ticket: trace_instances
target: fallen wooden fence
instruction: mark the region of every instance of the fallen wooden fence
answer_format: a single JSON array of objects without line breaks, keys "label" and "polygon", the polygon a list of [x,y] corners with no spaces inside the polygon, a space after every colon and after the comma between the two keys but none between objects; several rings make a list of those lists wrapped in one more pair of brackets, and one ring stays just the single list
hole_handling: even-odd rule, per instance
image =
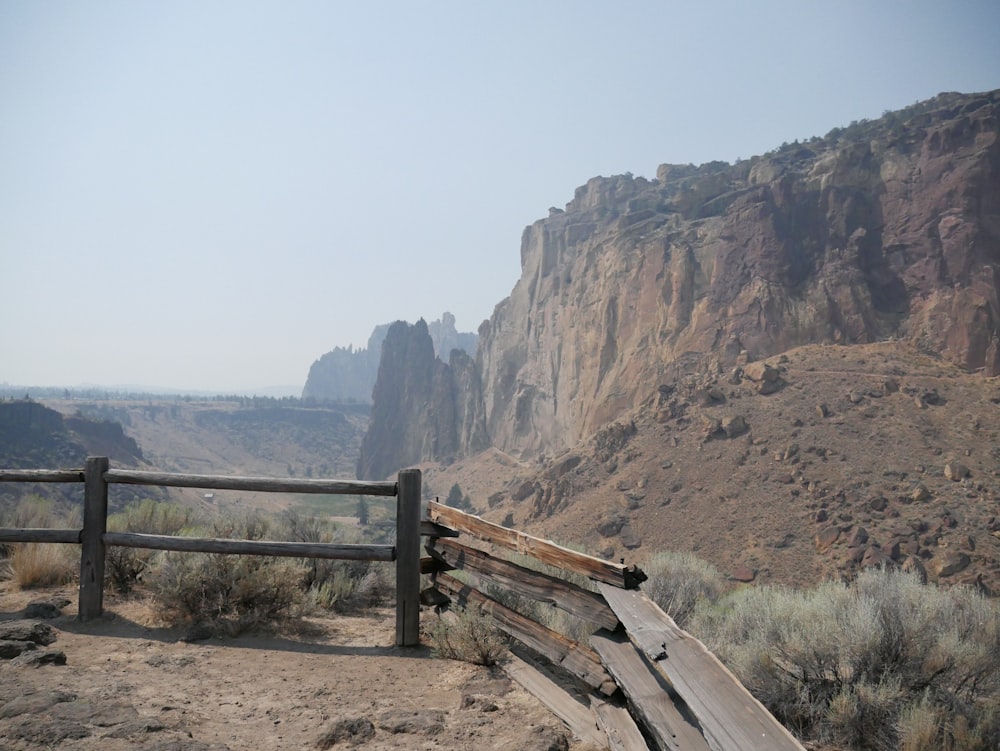
[{"label": "fallen wooden fence", "polygon": [[[401,646],[419,646],[420,556],[420,536],[422,531],[444,534],[434,525],[420,521],[421,473],[416,468],[399,471],[396,482],[365,482],[319,479],[297,479],[164,473],[151,471],[111,469],[108,457],[90,457],[83,469],[59,470],[0,470],[0,482],[84,483],[83,529],[0,529],[0,542],[68,543],[81,545],[79,619],[86,621],[100,616],[103,611],[105,556],[107,545],[172,551],[396,562],[396,645]],[[392,496],[397,497],[396,545],[313,543],[181,537],[107,531],[109,485],[115,483],[139,485],[274,492]]]},{"label": "fallen wooden fence", "polygon": [[[801,745],[699,641],[676,626],[672,619],[639,589],[646,575],[638,568],[599,559],[434,502],[428,503],[428,540],[422,570],[431,574],[433,587],[423,593],[424,603],[474,605],[490,613],[497,627],[546,662],[547,666],[518,657],[505,667],[513,678],[535,694],[582,739],[621,751],[643,751],[650,748],[669,751],[805,751]],[[596,631],[586,643],[576,642],[499,602],[490,592],[490,586],[547,604],[590,622]],[[539,572],[482,549],[482,544],[516,552],[568,574],[584,575],[591,580],[596,592],[552,574]],[[571,677],[587,695],[586,701],[564,690],[554,676]],[[462,571],[462,580],[449,574],[450,569]],[[460,539],[467,535],[479,548]]]}]

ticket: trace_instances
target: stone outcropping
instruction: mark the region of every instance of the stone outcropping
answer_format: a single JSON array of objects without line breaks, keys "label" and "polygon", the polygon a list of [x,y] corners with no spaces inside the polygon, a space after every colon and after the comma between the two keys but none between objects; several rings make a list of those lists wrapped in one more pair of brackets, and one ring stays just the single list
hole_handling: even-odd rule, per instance
[{"label": "stone outcropping", "polygon": [[[303,399],[331,400],[335,401],[352,400],[363,403],[371,403],[373,388],[377,377],[383,342],[392,324],[383,324],[375,327],[365,348],[337,347],[326,353],[312,364],[302,395]],[[458,332],[455,326],[456,318],[446,311],[439,320],[431,323],[427,326],[436,355],[445,361],[453,350],[462,350],[471,356],[475,354],[479,336],[471,332]]]},{"label": "stone outcropping", "polygon": [[[400,350],[385,349],[396,376],[376,392],[372,429],[388,440],[409,430],[406,452],[365,468],[378,474],[421,458],[435,459],[475,452],[484,441],[521,458],[557,453],[572,447],[647,398],[677,374],[702,369],[719,372],[809,343],[866,343],[891,338],[907,341],[967,369],[995,376],[1000,367],[1000,91],[977,95],[943,94],[931,100],[733,165],[719,162],[696,166],[661,165],[654,180],[626,175],[593,178],[561,209],[525,228],[521,243],[521,279],[481,327],[476,361],[462,365],[462,387],[429,359],[399,362]],[[430,345],[421,345],[421,358],[433,358]],[[392,456],[389,445],[379,446],[380,456]]]}]

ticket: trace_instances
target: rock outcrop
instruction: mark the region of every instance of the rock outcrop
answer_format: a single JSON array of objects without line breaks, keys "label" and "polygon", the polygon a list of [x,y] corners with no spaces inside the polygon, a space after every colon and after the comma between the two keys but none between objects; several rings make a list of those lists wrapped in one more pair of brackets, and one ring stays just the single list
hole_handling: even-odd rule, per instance
[{"label": "rock outcrop", "polygon": [[[323,355],[312,364],[302,395],[303,399],[338,401],[351,400],[363,403],[371,403],[373,388],[377,377],[383,342],[391,324],[383,324],[375,327],[365,348],[337,347]],[[475,354],[479,336],[471,332],[458,332],[455,326],[456,319],[450,312],[444,312],[440,320],[430,323],[427,327],[433,343],[434,351],[441,360],[446,360],[453,350],[461,350],[471,356]]]},{"label": "rock outcrop", "polygon": [[401,321],[391,324],[382,346],[382,356],[374,389],[371,422],[362,444],[357,469],[358,479],[383,479],[401,468],[427,460],[447,461],[457,455],[461,446],[459,436],[465,436],[465,445],[476,452],[488,446],[478,395],[479,377],[474,360],[461,350],[452,350],[450,361],[447,365],[436,356],[427,324],[421,319],[414,326]]},{"label": "rock outcrop", "polygon": [[[461,388],[428,360],[396,363],[375,397],[375,411],[399,410],[371,422],[388,443],[409,431],[405,452],[364,468],[370,477],[422,458],[437,459],[474,452],[484,441],[522,459],[567,450],[655,394],[659,385],[691,371],[722,373],[808,343],[869,343],[896,337],[968,370],[1000,375],[1000,91],[977,95],[944,94],[925,102],[736,164],[661,165],[654,180],[626,175],[592,178],[565,207],[526,228],[521,241],[521,279],[481,328],[476,362],[461,364]],[[763,394],[782,385],[759,366]],[[392,457],[387,443],[378,447],[381,456]],[[421,345],[421,357],[430,357],[430,345]]]}]

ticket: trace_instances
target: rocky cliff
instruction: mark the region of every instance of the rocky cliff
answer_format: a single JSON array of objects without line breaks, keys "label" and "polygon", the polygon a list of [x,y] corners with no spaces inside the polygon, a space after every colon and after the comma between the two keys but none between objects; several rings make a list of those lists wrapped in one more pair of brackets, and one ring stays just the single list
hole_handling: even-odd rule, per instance
[{"label": "rocky cliff", "polygon": [[480,330],[479,364],[487,430],[494,445],[507,452],[528,456],[567,448],[624,412],[680,367],[731,365],[741,354],[754,360],[811,342],[867,343],[896,336],[964,367],[991,375],[1000,373],[1000,91],[982,95],[947,94],[872,122],[865,122],[734,165],[660,166],[655,181],[626,176],[595,178],[577,190],[572,202],[525,229],[521,247],[522,277]]},{"label": "rocky cliff", "polygon": [[[567,205],[525,229],[521,242],[521,279],[481,327],[477,359],[463,369],[467,379],[457,395],[444,387],[444,377],[428,363],[395,368],[399,382],[376,391],[371,430],[387,452],[389,436],[410,432],[409,446],[427,459],[473,453],[484,441],[521,458],[557,453],[574,445],[618,417],[679,373],[701,370],[721,371],[740,361],[760,359],[807,343],[869,343],[895,337],[969,370],[995,376],[1000,370],[1000,91],[976,95],[946,94],[872,121],[866,121],[732,165],[720,162],[696,166],[661,165],[654,180],[628,175],[591,179]],[[413,450],[377,467],[391,471],[418,459]]]},{"label": "rocky cliff", "polygon": [[[351,347],[337,347],[321,356],[311,367],[301,397],[335,401],[352,400],[365,403],[370,402],[378,371],[383,343],[391,324],[383,324],[375,327],[365,348],[355,350]],[[427,326],[434,350],[439,358],[446,359],[454,348],[472,355],[476,352],[478,335],[471,332],[458,332],[455,326],[455,316],[445,311],[440,319]]]}]

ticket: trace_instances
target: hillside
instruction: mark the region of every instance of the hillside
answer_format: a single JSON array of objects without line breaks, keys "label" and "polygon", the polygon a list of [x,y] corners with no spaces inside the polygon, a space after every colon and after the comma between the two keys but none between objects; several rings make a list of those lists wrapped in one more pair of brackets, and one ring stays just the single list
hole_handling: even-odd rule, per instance
[{"label": "hillside", "polygon": [[897,343],[800,347],[766,361],[775,381],[754,381],[749,375],[764,373],[763,362],[651,384],[637,406],[573,450],[526,463],[493,449],[448,465],[425,464],[429,492],[444,497],[456,482],[484,517],[569,542],[611,558],[639,562],[663,549],[696,552],[736,580],[807,585],[824,579],[848,577],[861,567],[886,563],[924,569],[930,581],[974,582],[979,575],[991,590],[1000,592],[1000,379],[979,377]]}]

